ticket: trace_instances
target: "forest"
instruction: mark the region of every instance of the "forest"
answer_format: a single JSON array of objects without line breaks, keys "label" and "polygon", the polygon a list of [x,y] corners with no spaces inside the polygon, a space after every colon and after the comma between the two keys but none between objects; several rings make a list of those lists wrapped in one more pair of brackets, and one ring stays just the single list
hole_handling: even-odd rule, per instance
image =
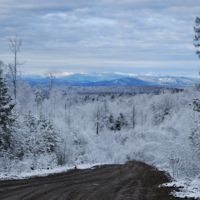
[{"label": "forest", "polygon": [[187,182],[199,181],[200,161],[200,93],[197,87],[190,87],[179,90],[179,89],[144,87],[131,87],[127,88],[119,87],[111,87],[108,89],[101,87],[53,87],[51,91],[49,87],[43,86],[30,86],[26,81],[21,81],[17,86],[17,94],[15,99],[13,87],[5,78],[1,69],[0,80],[0,113],[1,117],[0,128],[0,171],[1,177],[5,177],[11,174],[20,174],[26,172],[32,173],[35,170],[54,169],[60,166],[77,166],[81,164],[92,164],[99,163],[120,164],[130,160],[141,161],[166,171],[176,180],[183,180]]}]

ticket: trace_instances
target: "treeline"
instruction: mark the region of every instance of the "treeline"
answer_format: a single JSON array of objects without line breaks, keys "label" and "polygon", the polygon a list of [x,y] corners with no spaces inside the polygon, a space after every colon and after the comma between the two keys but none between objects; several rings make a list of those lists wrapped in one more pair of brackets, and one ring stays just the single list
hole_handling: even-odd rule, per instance
[{"label": "treeline", "polygon": [[154,165],[170,172],[173,176],[186,175],[193,176],[198,173],[200,161],[200,135],[199,126],[200,122],[198,108],[199,91],[194,88],[186,88],[184,91],[177,93],[170,90],[163,90],[159,95],[151,93],[147,94],[126,95],[100,94],[91,94],[67,93],[64,87],[54,87],[47,95],[40,86],[35,91],[25,82],[21,81],[17,86],[16,103],[14,100],[13,86],[6,87],[7,80],[1,74],[0,89],[1,128],[0,143],[1,153],[0,157],[1,173],[17,173],[39,169],[44,169],[53,168],[59,165],[75,165],[83,163],[94,163],[99,162],[118,163],[122,163],[132,159],[139,160]]}]

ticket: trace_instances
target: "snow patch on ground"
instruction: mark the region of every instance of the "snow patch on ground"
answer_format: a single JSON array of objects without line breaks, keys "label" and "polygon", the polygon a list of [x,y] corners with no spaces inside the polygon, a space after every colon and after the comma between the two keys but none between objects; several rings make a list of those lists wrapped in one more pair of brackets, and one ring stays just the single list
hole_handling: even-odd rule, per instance
[{"label": "snow patch on ground", "polygon": [[168,183],[163,184],[162,186],[169,187],[175,187],[179,188],[180,191],[172,191],[171,193],[174,197],[185,198],[191,198],[200,199],[200,177],[195,178],[197,179],[189,180],[185,180],[175,181]]},{"label": "snow patch on ground", "polygon": [[[36,177],[43,177],[47,176],[51,174],[55,174],[60,173],[67,172],[67,171],[75,169],[75,168],[74,164],[73,166],[65,166],[59,167],[52,169],[44,169],[40,170],[38,169],[31,172],[26,172],[18,174],[6,174],[0,173],[0,180],[2,180],[25,179]],[[99,166],[109,164],[107,163],[97,163],[93,164],[86,164],[76,165],[76,168],[79,169],[94,169],[95,166]]]}]

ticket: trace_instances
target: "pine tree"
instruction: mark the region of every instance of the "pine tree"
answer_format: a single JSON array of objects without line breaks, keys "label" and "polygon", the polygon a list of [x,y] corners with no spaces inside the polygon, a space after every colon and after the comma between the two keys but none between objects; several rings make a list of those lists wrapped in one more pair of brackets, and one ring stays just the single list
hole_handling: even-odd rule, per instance
[{"label": "pine tree", "polygon": [[36,143],[37,137],[36,139],[37,131],[37,122],[36,118],[32,115],[31,111],[28,111],[24,116],[23,126],[23,130],[27,133],[24,134],[25,139],[24,137],[24,151],[25,157],[31,159],[35,156],[36,152]]},{"label": "pine tree", "polygon": [[193,110],[197,112],[198,114],[198,118],[194,121],[194,125],[190,134],[189,138],[191,142],[191,145],[193,150],[197,156],[200,161],[200,114],[199,116],[200,108],[200,100],[198,99],[193,99]]},{"label": "pine tree", "polygon": [[126,121],[125,117],[121,112],[120,114],[116,121],[115,128],[116,130],[120,131],[122,127],[124,127],[128,125],[127,121]]},{"label": "pine tree", "polygon": [[[50,167],[56,165],[57,163],[56,148],[59,142],[59,135],[57,131],[55,129],[53,125],[53,121],[49,118],[48,120],[41,112],[39,120],[37,122],[37,134],[36,143],[35,147],[34,154],[35,159],[37,159],[41,160],[39,164],[38,163],[38,167]],[[46,159],[42,161],[42,158]]]},{"label": "pine tree", "polygon": [[195,120],[194,125],[194,126],[189,137],[189,138],[191,142],[192,148],[195,153],[198,157],[199,161],[200,159],[200,117],[198,117],[198,120]]},{"label": "pine tree", "polygon": [[119,118],[119,120],[122,128],[123,127],[128,125],[128,123],[125,117],[121,112]]},{"label": "pine tree", "polygon": [[38,133],[40,136],[38,137],[42,138],[39,140],[42,142],[45,147],[45,150],[43,147],[43,151],[45,151],[49,153],[51,152],[55,152],[55,149],[59,140],[58,136],[58,132],[54,129],[53,125],[53,121],[50,118],[48,119],[47,120],[43,114],[40,114],[40,117],[38,121]]},{"label": "pine tree", "polygon": [[115,122],[113,114],[109,114],[111,115],[108,117],[108,128],[111,130],[115,130]]},{"label": "pine tree", "polygon": [[0,126],[1,130],[0,135],[0,148],[5,150],[6,151],[10,149],[13,149],[14,144],[13,143],[12,128],[14,121],[15,121],[12,113],[12,109],[13,109],[15,105],[11,103],[12,99],[11,98],[8,94],[8,88],[6,85],[6,80],[2,75],[3,71],[1,69],[0,71]]},{"label": "pine tree", "polygon": [[42,103],[44,100],[44,98],[42,94],[38,91],[35,93],[35,100],[37,104],[37,108],[39,108],[39,107]]},{"label": "pine tree", "polygon": [[27,111],[29,112],[25,114],[24,119],[24,123],[29,130],[30,133],[32,133],[36,131],[36,118],[32,115],[31,111]]},{"label": "pine tree", "polygon": [[[200,18],[198,17],[197,16],[195,22],[196,26],[194,28],[195,35],[194,40],[196,43],[194,43],[194,46],[197,48],[199,48],[200,47],[200,43],[197,42],[200,40]],[[196,52],[196,53],[200,59],[200,52],[198,49]]]}]

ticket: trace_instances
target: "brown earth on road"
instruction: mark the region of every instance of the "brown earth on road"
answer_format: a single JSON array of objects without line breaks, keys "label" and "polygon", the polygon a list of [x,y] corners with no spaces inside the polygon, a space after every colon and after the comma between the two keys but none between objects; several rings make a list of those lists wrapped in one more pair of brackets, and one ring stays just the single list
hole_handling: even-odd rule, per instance
[{"label": "brown earth on road", "polygon": [[127,200],[170,200],[180,199],[168,195],[175,188],[167,188],[163,187],[159,188],[157,186],[163,183],[171,181],[170,179],[163,171],[159,171],[152,167],[140,162],[131,161],[123,165],[111,165],[97,166],[92,169],[78,170],[80,169],[71,170],[67,172],[58,174],[50,175],[46,177],[39,177],[21,180],[0,181],[0,199],[7,200]]}]

